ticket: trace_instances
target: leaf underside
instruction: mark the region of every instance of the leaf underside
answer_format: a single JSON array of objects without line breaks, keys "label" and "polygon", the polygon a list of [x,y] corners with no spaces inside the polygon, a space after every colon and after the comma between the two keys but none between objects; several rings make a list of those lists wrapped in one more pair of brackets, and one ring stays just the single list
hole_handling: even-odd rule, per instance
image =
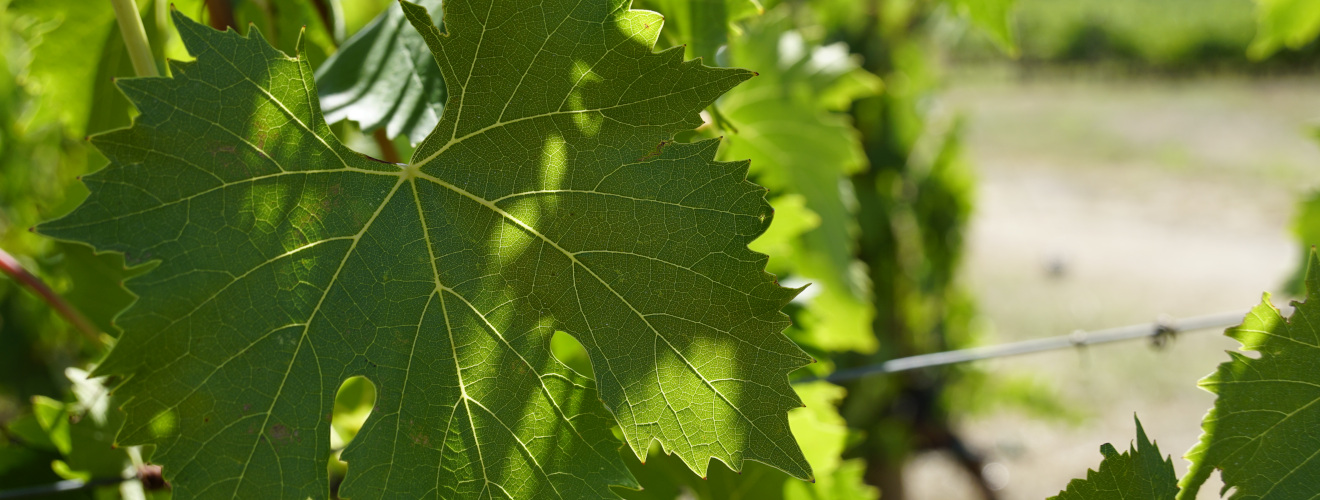
[{"label": "leaf underside", "polygon": [[[567,498],[612,497],[609,485],[635,486],[608,426],[617,423],[633,452],[641,456],[655,440],[702,476],[712,457],[740,470],[744,459],[760,461],[806,480],[812,473],[790,433],[785,411],[801,405],[786,376],[811,359],[780,333],[789,322],[779,310],[795,295],[764,272],[765,258],[745,246],[771,223],[763,189],[745,181],[746,163],[715,162],[718,140],[679,145],[666,142],[675,132],[699,125],[698,111],[753,73],[684,62],[680,50],[651,53],[662,19],[617,1],[528,3],[507,1],[446,1],[444,34],[421,7],[404,3],[404,12],[426,42],[450,92],[441,120],[407,165],[385,164],[349,150],[334,138],[320,112],[309,63],[274,50],[260,37],[216,32],[175,13],[174,20],[195,62],[172,62],[173,78],[121,79],[120,87],[141,112],[132,127],[92,138],[112,165],[84,179],[92,194],[74,213],[38,228],[45,234],[124,254],[130,264],[153,262],[152,270],[127,284],[140,299],[117,320],[126,332],[95,374],[127,376],[115,393],[128,413],[119,444],[152,444],[177,494],[187,497],[326,497],[331,410],[336,389],[349,376],[364,375],[379,387],[376,408],[343,456],[350,465],[344,496]],[[552,358],[548,342],[555,331],[571,333],[587,349],[597,380],[581,376]]]},{"label": "leaf underside", "polygon": [[1306,301],[1294,304],[1295,310],[1288,320],[1270,303],[1269,294],[1247,315],[1242,325],[1227,330],[1225,334],[1241,342],[1243,351],[1256,351],[1260,357],[1255,359],[1241,352],[1229,352],[1231,359],[1200,382],[1201,387],[1217,395],[1215,404],[1202,421],[1203,433],[1198,443],[1185,457],[1192,463],[1182,481],[1180,498],[1195,499],[1197,491],[1214,470],[1219,469],[1226,490],[1234,487],[1233,499],[1276,499],[1311,498],[1320,488],[1320,432],[1316,431],[1320,416],[1320,287],[1320,261],[1312,250],[1305,282]]},{"label": "leaf underside", "polygon": [[[316,71],[316,82],[320,101],[328,122],[333,123],[346,119],[357,121],[365,132],[384,128],[388,137],[407,136],[414,145],[423,140],[439,121],[447,95],[440,70],[418,32],[411,27],[400,5],[395,3],[355,34]],[[425,7],[438,23],[441,19],[441,0],[419,0],[417,4]]]}]

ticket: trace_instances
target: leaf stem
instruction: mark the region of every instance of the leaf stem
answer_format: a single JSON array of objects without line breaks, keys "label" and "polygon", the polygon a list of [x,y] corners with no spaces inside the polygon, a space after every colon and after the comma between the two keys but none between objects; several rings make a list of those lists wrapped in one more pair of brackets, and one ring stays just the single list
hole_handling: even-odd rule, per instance
[{"label": "leaf stem", "polygon": [[152,77],[159,76],[145,31],[134,0],[110,0],[113,5],[120,29],[129,53],[137,77]]},{"label": "leaf stem", "polygon": [[391,140],[388,136],[384,128],[379,128],[373,132],[372,136],[375,141],[381,150],[382,160],[391,163],[397,163],[401,162],[401,156]]},{"label": "leaf stem", "polygon": [[0,248],[0,271],[7,275],[20,285],[28,289],[37,295],[53,308],[90,341],[95,346],[99,348],[104,346],[96,327],[62,297],[56,293],[39,278],[28,271],[10,254]]},{"label": "leaf stem", "polygon": [[223,31],[232,28],[237,32],[237,26],[231,2],[230,0],[210,0],[205,2],[209,15],[209,25],[216,30]]}]

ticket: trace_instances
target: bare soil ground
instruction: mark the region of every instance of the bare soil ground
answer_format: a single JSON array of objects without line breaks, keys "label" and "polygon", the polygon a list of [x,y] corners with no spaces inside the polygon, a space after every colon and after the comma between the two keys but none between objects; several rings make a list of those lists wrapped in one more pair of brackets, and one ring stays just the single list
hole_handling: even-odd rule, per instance
[{"label": "bare soil ground", "polygon": [[[1058,79],[958,78],[940,108],[960,110],[967,119],[967,154],[980,180],[964,276],[991,328],[989,342],[1006,342],[1151,321],[1163,314],[1179,317],[1249,309],[1265,291],[1278,291],[1300,260],[1301,250],[1288,229],[1299,196],[1320,185],[1320,152],[1308,128],[1320,115],[1320,79],[1254,80],[1230,78],[1138,81]],[[1180,457],[1198,440],[1200,420],[1214,398],[1195,385],[1238,345],[1216,331],[1183,334],[1163,350],[1137,341],[982,362],[992,375],[1029,374],[1050,381],[1060,400],[1083,418],[1037,418],[1013,407],[991,410],[958,423],[973,445],[988,457],[1005,499],[1043,499],[1100,462],[1099,446],[1108,441],[1123,451],[1135,437],[1134,412],[1181,476],[1187,465]],[[912,499],[974,498],[963,476],[945,456],[926,455],[909,466]],[[1218,498],[1218,483],[1202,488],[1200,498]]]}]

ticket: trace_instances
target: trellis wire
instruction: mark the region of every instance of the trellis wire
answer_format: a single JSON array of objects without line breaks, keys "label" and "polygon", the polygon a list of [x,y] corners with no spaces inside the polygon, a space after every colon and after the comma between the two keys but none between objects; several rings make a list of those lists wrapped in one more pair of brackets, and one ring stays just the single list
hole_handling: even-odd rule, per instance
[{"label": "trellis wire", "polygon": [[78,479],[71,479],[45,485],[25,487],[0,491],[0,499],[4,500],[52,495],[67,492],[120,483],[137,479],[130,476],[121,478],[115,477],[90,479],[86,481]]},{"label": "trellis wire", "polygon": [[1170,336],[1177,333],[1228,327],[1239,324],[1249,311],[1236,311],[1178,319],[1164,319],[1154,322],[1090,331],[1078,330],[1066,335],[1002,344],[926,354],[894,359],[871,365],[839,370],[822,377],[803,378],[792,382],[798,384],[823,380],[834,383],[853,380],[873,375],[888,374],[918,369],[996,358],[1137,339],[1148,338],[1157,343],[1161,343]]}]

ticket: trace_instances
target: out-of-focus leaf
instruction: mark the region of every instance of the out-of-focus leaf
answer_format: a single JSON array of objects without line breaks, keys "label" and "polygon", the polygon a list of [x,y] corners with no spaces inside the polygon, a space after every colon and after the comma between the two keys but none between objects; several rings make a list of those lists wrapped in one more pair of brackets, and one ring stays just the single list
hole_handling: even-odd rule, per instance
[{"label": "out-of-focus leaf", "polygon": [[113,336],[118,336],[118,329],[113,326],[113,318],[130,305],[134,298],[123,286],[123,281],[127,278],[140,273],[125,269],[122,255],[110,253],[97,255],[88,246],[62,242],[56,246],[63,253],[64,267],[72,283],[72,288],[63,295],[69,302],[102,331]]},{"label": "out-of-focus leaf", "polygon": [[[390,138],[405,135],[414,144],[421,142],[440,120],[447,95],[441,72],[421,37],[408,23],[399,4],[395,3],[353,36],[316,71],[316,82],[322,108],[329,123],[345,119],[357,121],[362,129],[369,132],[383,127]],[[427,8],[438,27],[442,27],[441,0],[421,0],[418,4]]]},{"label": "out-of-focus leaf", "polygon": [[312,67],[317,68],[337,49],[332,34],[333,26],[327,26],[312,0],[264,0],[262,1],[234,1],[236,22],[241,27],[240,31],[245,32],[249,23],[259,27],[266,38],[278,49],[287,53],[293,53],[300,39]]},{"label": "out-of-focus leaf", "polygon": [[1149,441],[1140,422],[1135,417],[1137,432],[1137,442],[1121,455],[1112,444],[1106,443],[1099,449],[1104,458],[1097,470],[1088,470],[1086,479],[1073,479],[1065,490],[1050,500],[1121,500],[1130,499],[1153,500],[1173,500],[1178,491],[1177,480],[1171,459],[1161,454],[1157,445]]},{"label": "out-of-focus leaf", "polygon": [[[806,199],[802,195],[794,193],[773,198],[770,202],[775,211],[775,218],[770,228],[749,246],[752,250],[771,256],[783,256],[792,254],[799,238],[804,234],[820,226],[821,221],[819,216],[806,207]],[[792,272],[792,264],[782,257],[772,257],[767,267],[768,271],[781,275]]]},{"label": "out-of-focus leaf", "polygon": [[658,11],[664,16],[664,29],[661,35],[668,46],[686,45],[685,58],[702,58],[705,64],[713,66],[719,65],[715,58],[720,47],[728,43],[730,32],[736,30],[732,23],[762,13],[762,8],[758,0],[646,0],[638,6]]},{"label": "out-of-focus leaf", "polygon": [[946,0],[956,12],[967,18],[977,27],[989,36],[1001,50],[1013,56],[1017,55],[1018,49],[1012,27],[1012,11],[1016,0]]},{"label": "out-of-focus leaf", "polygon": [[31,17],[49,28],[34,42],[32,60],[27,72],[40,98],[39,108],[28,120],[35,124],[56,121],[64,123],[72,135],[79,136],[86,134],[94,105],[106,108],[100,120],[113,120],[99,125],[128,123],[126,114],[116,122],[110,117],[116,110],[127,113],[127,102],[118,96],[119,107],[107,108],[116,101],[108,98],[115,90],[109,78],[113,76],[131,76],[131,72],[125,75],[108,74],[97,70],[108,64],[107,69],[118,69],[117,58],[123,56],[123,42],[116,27],[113,9],[109,1],[61,0],[15,0],[10,6],[13,13]]},{"label": "out-of-focus leaf", "polygon": [[[783,251],[771,253],[771,266],[779,272],[790,272],[815,283],[802,327],[811,333],[809,341],[821,349],[871,351],[876,345],[871,329],[872,310],[855,262],[855,220],[841,181],[865,165],[865,154],[847,116],[830,111],[865,95],[873,95],[882,88],[877,77],[859,69],[843,44],[824,46],[808,43],[800,33],[786,29],[787,21],[779,12],[768,14],[749,26],[746,34],[730,42],[731,63],[759,70],[759,76],[727,94],[718,105],[736,132],[727,134],[726,158],[750,158],[756,180],[776,194],[797,194],[805,201],[805,208],[817,215],[819,223]],[[779,197],[780,203],[796,199]]]},{"label": "out-of-focus leaf", "polygon": [[1270,302],[1269,293],[1247,316],[1241,325],[1227,330],[1226,335],[1240,342],[1242,351],[1255,351],[1260,356],[1256,359],[1241,352],[1230,352],[1230,360],[1200,382],[1201,387],[1217,395],[1215,404],[1202,421],[1203,433],[1199,442],[1185,455],[1191,464],[1181,483],[1180,499],[1194,499],[1201,485],[1214,470],[1219,470],[1225,487],[1234,489],[1234,499],[1259,498],[1307,498],[1320,490],[1320,439],[1315,427],[1320,416],[1320,337],[1320,260],[1313,249],[1307,274],[1305,302],[1293,302],[1295,309],[1290,319],[1286,319]]},{"label": "out-of-focus leaf", "polygon": [[122,422],[122,412],[108,412],[110,407],[109,394],[100,379],[89,379],[86,371],[70,368],[65,372],[73,386],[75,402],[67,403],[44,397],[35,398],[33,407],[34,413],[50,440],[63,455],[63,459],[56,467],[56,471],[68,479],[85,479],[122,476],[132,464],[126,448],[115,447],[114,437]]},{"label": "out-of-focus leaf", "polygon": [[1254,59],[1263,59],[1284,48],[1299,49],[1313,41],[1320,33],[1320,3],[1313,0],[1257,0],[1257,25],[1256,36],[1248,49],[1248,55]]},{"label": "out-of-focus leaf", "polygon": [[[1310,249],[1320,245],[1320,192],[1313,191],[1298,202],[1292,224],[1292,231],[1302,245],[1299,261],[1292,274],[1284,287],[1284,291],[1295,296],[1299,296],[1305,293],[1305,279],[1310,258]],[[1312,134],[1320,138],[1320,130],[1313,130]]]}]

